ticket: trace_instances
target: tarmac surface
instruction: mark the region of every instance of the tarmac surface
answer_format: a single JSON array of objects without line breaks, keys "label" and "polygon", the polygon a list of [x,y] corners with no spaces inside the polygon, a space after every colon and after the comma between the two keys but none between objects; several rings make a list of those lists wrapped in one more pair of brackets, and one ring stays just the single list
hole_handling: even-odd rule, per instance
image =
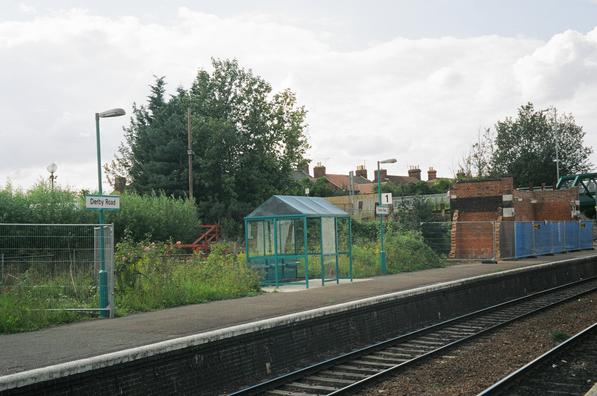
[{"label": "tarmac surface", "polygon": [[257,296],[192,305],[132,315],[114,319],[93,320],[55,327],[32,332],[4,335],[0,335],[0,376],[98,355],[236,325],[307,310],[439,283],[577,257],[597,256],[593,250],[514,261],[503,261],[496,264],[485,264],[474,262],[452,265],[448,267],[372,278],[366,281],[339,284],[328,284],[324,287],[312,288],[290,293],[266,293]]}]

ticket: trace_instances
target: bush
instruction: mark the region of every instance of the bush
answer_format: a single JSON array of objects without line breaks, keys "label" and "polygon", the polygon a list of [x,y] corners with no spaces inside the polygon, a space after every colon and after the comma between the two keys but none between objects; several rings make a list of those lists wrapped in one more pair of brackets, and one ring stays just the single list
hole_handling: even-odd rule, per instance
[{"label": "bush", "polygon": [[427,245],[424,242],[419,234],[411,232],[400,232],[390,231],[387,235],[385,241],[386,260],[388,272],[393,273],[412,271],[441,267],[445,265],[445,261],[439,256]]},{"label": "bush", "polygon": [[116,241],[122,240],[126,229],[129,237],[136,241],[141,241],[147,239],[154,241],[165,241],[171,239],[177,241],[190,242],[198,237],[200,230],[200,221],[197,215],[196,206],[190,201],[156,194],[143,196],[132,193],[128,193],[121,196],[120,210],[106,212],[107,223],[114,223]]},{"label": "bush", "polygon": [[126,240],[117,245],[116,253],[117,279],[116,297],[119,314],[135,311],[142,311],[165,308],[179,305],[200,303],[209,301],[253,295],[259,293],[259,281],[256,275],[246,264],[243,254],[233,254],[226,244],[214,244],[208,257],[204,260],[199,254],[183,260],[174,253],[167,244],[147,243],[138,243]]},{"label": "bush", "polygon": [[352,227],[353,241],[355,244],[358,243],[368,242],[377,240],[378,236],[379,228],[379,222],[371,221],[362,221],[352,220]]},{"label": "bush", "polygon": [[[121,240],[128,228],[130,238],[140,241],[149,237],[153,240],[162,241],[170,239],[188,242],[192,241],[198,236],[200,221],[197,215],[197,208],[191,201],[156,194],[144,196],[133,194],[123,194],[121,198],[121,208],[117,211],[106,211],[106,223],[114,223],[116,241]],[[41,183],[27,191],[15,190],[9,185],[0,190],[0,222],[5,223],[75,224],[93,224],[98,222],[97,212],[85,209],[84,197],[75,192],[57,187],[52,190],[47,184]]]},{"label": "bush", "polygon": [[359,245],[354,245],[352,250],[353,256],[353,278],[365,278],[380,275],[379,254],[379,250],[377,244],[373,242],[370,242]]}]

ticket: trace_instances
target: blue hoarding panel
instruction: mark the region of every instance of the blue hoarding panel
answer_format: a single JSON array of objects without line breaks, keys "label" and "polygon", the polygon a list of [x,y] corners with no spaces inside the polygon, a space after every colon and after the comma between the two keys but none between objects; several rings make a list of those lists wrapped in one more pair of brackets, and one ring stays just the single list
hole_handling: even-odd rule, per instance
[{"label": "blue hoarding panel", "polygon": [[576,250],[580,249],[579,232],[579,223],[574,221],[566,222],[566,236],[565,234],[566,249],[567,251]]},{"label": "blue hoarding panel", "polygon": [[593,225],[592,221],[545,221],[537,222],[515,222],[514,227],[514,258],[520,258],[539,255],[550,254],[582,249],[592,249],[593,239]]},{"label": "blue hoarding panel", "polygon": [[552,253],[551,230],[551,223],[541,222],[533,222],[532,226],[533,234],[534,250],[533,248],[534,255],[543,255],[547,254]]},{"label": "blue hoarding panel", "polygon": [[533,245],[532,222],[516,222],[514,227],[515,235],[515,252],[514,256],[517,258],[527,257],[533,255]]},{"label": "blue hoarding panel", "polygon": [[592,221],[581,221],[579,225],[579,233],[580,249],[591,249],[592,247],[593,229],[593,225]]}]

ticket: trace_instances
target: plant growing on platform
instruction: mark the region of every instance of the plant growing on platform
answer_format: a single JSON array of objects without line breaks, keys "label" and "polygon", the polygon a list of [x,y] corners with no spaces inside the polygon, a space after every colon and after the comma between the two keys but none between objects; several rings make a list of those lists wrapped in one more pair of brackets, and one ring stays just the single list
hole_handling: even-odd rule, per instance
[{"label": "plant growing on platform", "polygon": [[215,300],[253,295],[259,293],[259,283],[256,274],[247,266],[243,255],[233,253],[226,244],[213,244],[211,253],[205,258],[199,255],[181,256],[171,249],[170,244],[146,243],[137,243],[126,241],[117,246],[116,260],[117,276],[117,289],[116,293],[117,305],[120,315],[129,312],[165,308],[179,305],[199,303]]}]

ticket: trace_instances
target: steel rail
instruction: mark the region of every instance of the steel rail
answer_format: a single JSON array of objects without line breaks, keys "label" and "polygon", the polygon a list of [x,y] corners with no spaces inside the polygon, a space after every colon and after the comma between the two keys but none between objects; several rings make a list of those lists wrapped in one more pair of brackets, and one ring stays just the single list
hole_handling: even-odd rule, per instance
[{"label": "steel rail", "polygon": [[[230,395],[252,395],[265,393],[290,396],[299,395],[335,395],[354,390],[397,370],[421,361],[462,343],[470,340],[504,325],[579,296],[597,290],[597,276],[548,289],[491,306],[361,348],[240,390]],[[324,370],[328,371],[323,377],[317,376],[310,380],[309,376],[315,373],[320,373]],[[344,366],[342,374],[336,374],[330,371],[339,366]],[[295,382],[300,379],[310,381],[312,385]],[[565,294],[552,301],[550,298],[559,293]],[[276,388],[288,386],[295,390],[281,390]],[[342,386],[316,385],[326,382]],[[369,356],[372,352],[386,357]],[[445,337],[435,342],[438,334]],[[355,362],[353,367],[342,363]],[[524,304],[531,304],[529,308],[524,308]],[[549,300],[541,303],[541,298]],[[386,348],[395,348],[391,352]]]},{"label": "steel rail", "polygon": [[[573,383],[584,382],[587,389],[580,391],[575,391],[571,389],[570,382],[565,382],[567,375],[563,375],[558,368],[566,366],[561,361],[572,362],[575,356],[582,356],[589,353],[593,356],[589,357],[594,361],[597,354],[597,323],[596,322],[524,366],[511,373],[477,395],[480,396],[508,394],[513,393],[513,388],[520,387],[524,387],[527,389],[521,393],[525,395],[529,391],[537,393],[549,386],[549,391],[556,391],[560,394],[560,389],[553,389],[559,387],[568,388],[569,394],[584,394],[594,384],[595,378],[595,372],[591,371],[592,376],[585,378],[573,378]],[[553,378],[548,384],[542,383],[542,387],[535,384],[529,384],[533,379],[538,377],[545,372],[545,366],[551,369],[549,373]],[[590,341],[594,344],[593,348],[587,351],[584,346]],[[561,394],[567,394],[566,390],[562,390]],[[562,378],[564,382],[559,382]]]}]

